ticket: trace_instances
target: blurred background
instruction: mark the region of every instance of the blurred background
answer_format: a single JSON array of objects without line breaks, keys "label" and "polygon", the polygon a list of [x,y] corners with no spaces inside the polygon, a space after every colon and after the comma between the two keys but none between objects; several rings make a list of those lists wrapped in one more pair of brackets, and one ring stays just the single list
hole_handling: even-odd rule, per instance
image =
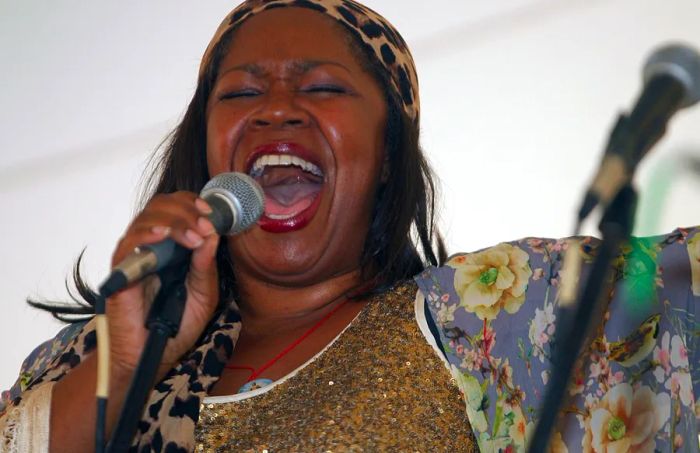
[{"label": "blurred background", "polygon": [[[237,2],[218,0],[199,2],[164,0],[113,2],[26,0],[0,0],[0,197],[1,215],[0,304],[0,389],[7,389],[15,379],[22,359],[40,342],[54,335],[62,325],[49,316],[25,306],[26,297],[67,300],[64,283],[79,252],[85,247],[84,271],[95,285],[107,274],[111,252],[133,214],[141,176],[150,155],[178,121],[194,91],[199,60],[218,23]],[[442,182],[441,225],[451,252],[470,251],[526,236],[562,237],[571,234],[574,212],[599,160],[610,129],[618,113],[631,108],[641,88],[641,70],[648,53],[666,41],[682,41],[700,48],[700,1],[694,0],[431,0],[366,0],[366,4],[386,16],[404,34],[418,65],[422,104],[422,143]],[[666,136],[644,163],[636,179],[642,195],[636,234],[647,235],[670,231],[676,227],[700,224],[700,106],[676,115]],[[595,221],[585,231],[595,233]]]}]

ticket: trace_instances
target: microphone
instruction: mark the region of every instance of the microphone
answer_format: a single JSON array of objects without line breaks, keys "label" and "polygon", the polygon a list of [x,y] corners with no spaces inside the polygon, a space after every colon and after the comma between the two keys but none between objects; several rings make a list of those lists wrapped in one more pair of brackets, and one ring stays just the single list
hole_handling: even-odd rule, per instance
[{"label": "microphone", "polygon": [[[199,195],[206,201],[213,210],[208,217],[219,235],[234,235],[242,232],[254,224],[264,211],[264,197],[262,189],[252,178],[245,174],[236,172],[218,174],[206,184]],[[165,268],[178,265],[188,260],[192,252],[169,238],[157,243],[138,247],[135,251],[114,267],[108,278],[100,288],[100,293],[106,298],[129,285]]]},{"label": "microphone", "polygon": [[678,44],[671,44],[658,49],[648,59],[643,70],[644,88],[630,115],[621,115],[613,129],[601,164],[584,198],[578,214],[578,221],[582,222],[599,203],[606,207],[624,186],[629,183],[638,164],[653,145],[664,135],[668,121],[680,109],[691,106],[700,100],[700,54],[692,48]]}]

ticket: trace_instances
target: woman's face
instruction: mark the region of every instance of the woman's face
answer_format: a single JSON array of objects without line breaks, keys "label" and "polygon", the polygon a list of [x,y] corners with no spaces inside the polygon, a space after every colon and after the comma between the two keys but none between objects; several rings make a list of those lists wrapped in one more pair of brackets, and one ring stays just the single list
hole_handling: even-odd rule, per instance
[{"label": "woman's face", "polygon": [[378,83],[361,65],[344,30],[332,19],[312,10],[300,8],[282,8],[267,11],[249,19],[239,28],[221,65],[207,108],[207,157],[210,176],[229,171],[244,172],[254,177],[265,190],[265,212],[257,225],[243,234],[229,238],[229,244],[237,271],[273,283],[289,285],[308,285],[357,269],[370,223],[374,198],[384,162],[384,136],[387,113],[383,91]]}]

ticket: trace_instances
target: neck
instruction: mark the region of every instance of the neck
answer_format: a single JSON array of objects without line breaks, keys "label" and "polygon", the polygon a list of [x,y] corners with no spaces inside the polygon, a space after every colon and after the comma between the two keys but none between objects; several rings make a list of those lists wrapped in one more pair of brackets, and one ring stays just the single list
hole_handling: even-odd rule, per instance
[{"label": "neck", "polygon": [[359,268],[314,284],[303,286],[286,286],[278,285],[241,275],[237,275],[237,281],[239,293],[239,306],[245,333],[254,336],[276,334],[297,330],[316,322],[348,298],[361,284],[361,273]]}]

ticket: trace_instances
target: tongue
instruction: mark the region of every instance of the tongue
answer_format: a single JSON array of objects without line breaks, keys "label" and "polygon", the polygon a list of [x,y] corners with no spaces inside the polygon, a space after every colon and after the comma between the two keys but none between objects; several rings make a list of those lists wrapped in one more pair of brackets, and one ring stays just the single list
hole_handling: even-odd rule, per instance
[{"label": "tongue", "polygon": [[319,184],[302,181],[268,187],[264,187],[265,197],[265,214],[269,216],[290,216],[298,213],[304,210],[310,206],[320,191],[321,187]]},{"label": "tongue", "polygon": [[322,182],[319,178],[295,167],[268,167],[262,175],[261,182],[265,195],[265,215],[284,218],[290,217],[306,209],[311,205],[321,190]]}]

